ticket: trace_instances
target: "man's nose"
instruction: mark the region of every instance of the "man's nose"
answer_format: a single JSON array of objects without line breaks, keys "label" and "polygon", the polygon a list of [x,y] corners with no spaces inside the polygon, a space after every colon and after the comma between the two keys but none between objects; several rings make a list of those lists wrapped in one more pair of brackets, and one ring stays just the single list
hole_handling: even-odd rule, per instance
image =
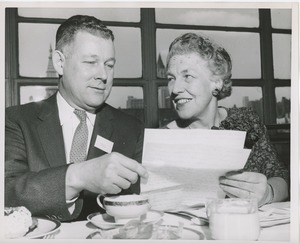
[{"label": "man's nose", "polygon": [[108,78],[107,72],[105,68],[105,65],[99,65],[97,68],[96,75],[95,73],[94,79],[99,80],[100,80],[104,83],[108,82],[107,81],[107,76]]}]

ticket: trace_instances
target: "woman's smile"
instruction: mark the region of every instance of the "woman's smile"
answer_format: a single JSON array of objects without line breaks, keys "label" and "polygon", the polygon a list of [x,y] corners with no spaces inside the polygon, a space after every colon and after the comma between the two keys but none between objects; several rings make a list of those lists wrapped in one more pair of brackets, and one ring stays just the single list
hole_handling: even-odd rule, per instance
[{"label": "woman's smile", "polygon": [[175,100],[175,103],[179,105],[181,105],[189,102],[193,99],[189,99],[185,98],[186,99],[181,99]]}]

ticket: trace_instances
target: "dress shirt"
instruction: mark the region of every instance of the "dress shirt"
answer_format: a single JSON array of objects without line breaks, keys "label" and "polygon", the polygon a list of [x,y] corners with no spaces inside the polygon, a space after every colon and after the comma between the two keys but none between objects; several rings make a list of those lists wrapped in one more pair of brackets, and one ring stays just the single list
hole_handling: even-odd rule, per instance
[{"label": "dress shirt", "polygon": [[[76,129],[80,122],[78,118],[74,113],[74,108],[69,105],[59,92],[57,94],[57,102],[59,114],[60,124],[62,127],[63,135],[64,139],[65,151],[67,162],[68,163],[70,163],[70,154],[72,143],[73,137]],[[88,131],[88,142],[87,146],[86,151],[88,150],[92,134],[96,116],[97,115],[87,112],[87,119],[86,119]]]},{"label": "dress shirt", "polygon": [[[76,129],[80,122],[80,121],[74,112],[75,109],[69,105],[65,99],[63,98],[59,92],[57,92],[57,101],[60,123],[62,127],[63,136],[64,140],[65,152],[67,164],[71,163],[70,162],[70,154],[72,143],[73,137]],[[91,113],[87,112],[87,117],[86,121],[88,130],[88,141],[86,151],[87,154],[91,138],[96,117],[96,115]],[[75,206],[74,202],[77,200],[78,196],[71,200],[67,200],[67,204],[69,205],[69,212],[71,213],[75,210]]]}]

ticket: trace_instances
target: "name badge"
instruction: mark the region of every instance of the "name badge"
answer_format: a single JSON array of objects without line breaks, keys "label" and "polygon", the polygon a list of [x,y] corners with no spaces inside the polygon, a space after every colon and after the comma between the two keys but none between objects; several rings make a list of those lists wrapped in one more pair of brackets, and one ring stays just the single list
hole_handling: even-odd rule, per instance
[{"label": "name badge", "polygon": [[95,140],[95,144],[94,146],[104,151],[104,152],[111,153],[112,151],[112,150],[114,143],[107,139],[101,136],[97,135],[96,142]]}]

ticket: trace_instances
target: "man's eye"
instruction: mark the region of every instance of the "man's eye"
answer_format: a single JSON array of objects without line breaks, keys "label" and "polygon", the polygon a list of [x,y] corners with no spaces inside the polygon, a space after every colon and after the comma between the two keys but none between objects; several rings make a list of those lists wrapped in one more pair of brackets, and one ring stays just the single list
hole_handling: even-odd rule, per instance
[{"label": "man's eye", "polygon": [[84,61],[84,63],[91,64],[95,64],[97,62],[95,61]]},{"label": "man's eye", "polygon": [[111,69],[114,68],[114,64],[106,64],[107,67]]}]

